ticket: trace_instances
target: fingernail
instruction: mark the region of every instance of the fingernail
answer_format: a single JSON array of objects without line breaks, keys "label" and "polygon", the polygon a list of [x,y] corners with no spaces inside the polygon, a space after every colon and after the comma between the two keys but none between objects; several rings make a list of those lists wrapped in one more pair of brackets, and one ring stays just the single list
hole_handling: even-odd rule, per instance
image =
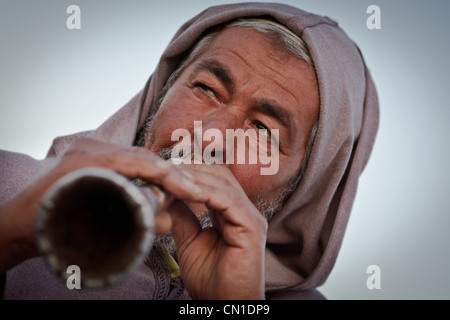
[{"label": "fingernail", "polygon": [[200,187],[201,186],[196,185],[194,189],[194,195],[196,199],[199,199],[202,191]]},{"label": "fingernail", "polygon": [[194,176],[189,173],[185,171],[181,171],[182,174],[189,179],[193,181],[194,181]]}]

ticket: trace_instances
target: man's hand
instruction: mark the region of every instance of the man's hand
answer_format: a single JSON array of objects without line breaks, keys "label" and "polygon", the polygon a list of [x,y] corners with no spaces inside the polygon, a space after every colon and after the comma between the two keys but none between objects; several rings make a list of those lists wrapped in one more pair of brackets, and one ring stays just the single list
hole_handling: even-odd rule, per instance
[{"label": "man's hand", "polygon": [[205,165],[186,166],[198,185],[202,188],[197,201],[203,203],[207,206],[214,227],[201,229],[198,219],[183,203],[179,202],[169,208],[173,226],[172,231],[177,247],[177,254],[184,284],[192,297],[199,299],[264,299],[265,295],[264,282],[264,251],[266,240],[267,222],[247,197],[244,191],[229,170],[225,166]]}]

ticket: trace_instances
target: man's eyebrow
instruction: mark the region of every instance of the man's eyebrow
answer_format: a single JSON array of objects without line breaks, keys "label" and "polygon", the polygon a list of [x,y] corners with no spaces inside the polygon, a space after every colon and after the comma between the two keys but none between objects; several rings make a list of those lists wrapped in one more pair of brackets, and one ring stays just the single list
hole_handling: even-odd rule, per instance
[{"label": "man's eyebrow", "polygon": [[197,71],[201,71],[205,70],[214,74],[225,86],[229,92],[233,93],[235,89],[235,81],[228,68],[223,65],[223,64],[216,60],[211,58],[200,62],[196,67]]},{"label": "man's eyebrow", "polygon": [[282,107],[276,104],[266,100],[262,99],[255,104],[254,109],[255,111],[260,112],[271,117],[272,117],[288,130],[290,133],[292,128],[292,124],[291,119],[292,119],[292,115]]}]

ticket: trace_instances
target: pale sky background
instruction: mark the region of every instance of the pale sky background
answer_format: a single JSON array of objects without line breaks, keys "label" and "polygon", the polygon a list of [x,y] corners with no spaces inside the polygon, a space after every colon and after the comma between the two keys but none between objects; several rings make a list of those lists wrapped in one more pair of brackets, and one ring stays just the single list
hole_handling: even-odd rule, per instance
[{"label": "pale sky background", "polygon": [[[450,65],[447,60],[450,55],[450,2],[439,0],[424,1],[420,0],[293,0],[289,1],[272,1],[289,4],[336,20],[361,49],[377,86],[381,111],[380,129],[371,159],[360,180],[360,186],[341,250],[335,266],[326,283],[318,289],[329,299],[450,299],[450,174],[449,165],[450,109],[448,98]],[[102,1],[0,0],[0,149],[25,153],[39,159],[44,157],[54,137],[95,128],[121,107],[141,89],[154,69],[162,52],[178,28],[186,21],[210,5],[237,2],[196,0],[184,1]],[[81,9],[81,30],[69,31],[66,26],[66,7],[76,3]],[[367,7],[373,3],[381,8],[381,30],[367,30]],[[381,270],[381,290],[368,290],[366,268],[377,264]]]}]

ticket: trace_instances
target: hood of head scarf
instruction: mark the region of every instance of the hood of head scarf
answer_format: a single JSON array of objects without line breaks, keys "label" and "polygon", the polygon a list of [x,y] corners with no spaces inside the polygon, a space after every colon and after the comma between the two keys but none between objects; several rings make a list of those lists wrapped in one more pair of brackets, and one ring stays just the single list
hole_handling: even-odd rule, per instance
[{"label": "hood of head scarf", "polygon": [[[243,3],[210,7],[182,25],[170,42],[162,56],[156,69],[141,92],[96,130],[83,135],[113,143],[127,145],[134,143],[137,132],[141,129],[149,112],[154,112],[163,86],[187,51],[195,44],[201,34],[209,28],[237,18],[269,16],[289,28],[306,42],[314,64],[319,85],[320,98],[319,125],[311,155],[304,177],[282,210],[269,221],[266,255],[266,288],[269,292],[288,288],[301,290],[315,288],[323,284],[334,266],[343,238],[356,193],[359,178],[369,158],[378,128],[379,114],[377,92],[359,49],[340,27],[331,19],[306,12],[288,5],[264,3]],[[55,139],[49,156],[59,153],[74,136]]]}]

